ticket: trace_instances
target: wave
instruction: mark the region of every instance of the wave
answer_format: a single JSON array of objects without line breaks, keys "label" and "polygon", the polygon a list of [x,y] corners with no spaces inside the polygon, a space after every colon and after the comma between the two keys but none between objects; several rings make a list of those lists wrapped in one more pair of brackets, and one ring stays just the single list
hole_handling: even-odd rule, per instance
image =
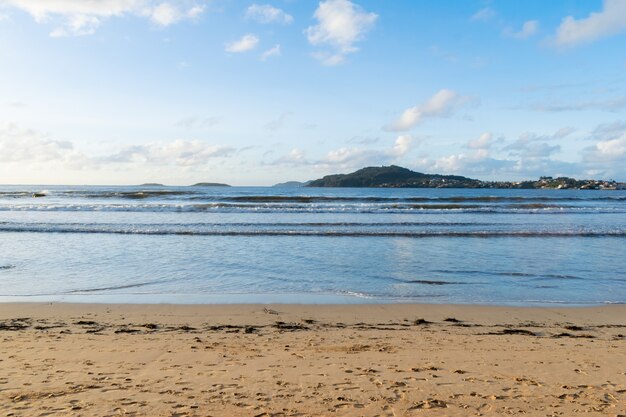
[{"label": "wave", "polygon": [[0,198],[23,198],[32,199],[34,194],[41,195],[44,200],[48,198],[120,199],[125,200],[164,199],[177,198],[181,200],[194,200],[208,202],[254,203],[348,203],[352,202],[363,203],[476,203],[563,202],[626,202],[626,196],[620,195],[612,196],[591,194],[583,196],[561,196],[557,195],[547,196],[455,196],[421,197],[352,196],[318,195],[240,195],[216,194],[195,190],[165,189],[136,189],[132,190],[47,190],[43,191],[23,190],[0,191]]},{"label": "wave", "polygon": [[464,204],[343,204],[332,205],[328,204],[245,204],[216,202],[199,204],[164,203],[142,204],[63,204],[59,203],[43,204],[0,204],[0,211],[69,212],[79,211],[84,212],[185,212],[244,213],[415,213],[453,213],[520,214],[560,214],[575,213],[579,214],[592,213],[596,214],[607,213],[626,213],[626,206],[603,207],[583,206],[552,205],[539,203],[498,205]]},{"label": "wave", "polygon": [[399,280],[399,279],[395,281],[398,281],[404,283],[412,284],[435,285],[437,286],[442,285],[463,285],[470,284],[472,283],[466,282],[451,281],[433,280]]},{"label": "wave", "polygon": [[496,276],[519,277],[525,277],[539,279],[551,279],[574,280],[586,280],[586,278],[564,274],[537,274],[512,271],[492,271],[470,270],[434,270],[435,273],[470,275],[492,275]]},{"label": "wave", "polygon": [[478,238],[499,237],[612,237],[622,238],[626,236],[626,230],[621,229],[613,230],[515,230],[435,231],[431,230],[419,231],[412,231],[392,230],[388,231],[372,230],[339,230],[325,229],[319,230],[287,229],[279,230],[245,229],[239,230],[219,229],[197,230],[193,228],[179,228],[157,227],[150,225],[93,225],[71,224],[62,225],[48,224],[19,225],[3,224],[0,228],[0,232],[27,233],[63,233],[86,234],[160,235],[201,236],[308,236],[331,237],[395,237],[418,238],[443,237],[474,237]]}]

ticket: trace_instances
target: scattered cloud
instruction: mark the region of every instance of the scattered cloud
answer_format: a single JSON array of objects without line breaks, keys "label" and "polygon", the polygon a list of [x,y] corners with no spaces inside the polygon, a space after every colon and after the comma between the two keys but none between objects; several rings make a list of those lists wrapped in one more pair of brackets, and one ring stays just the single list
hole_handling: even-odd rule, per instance
[{"label": "scattered cloud", "polygon": [[614,122],[601,124],[595,127],[593,131],[591,132],[590,139],[597,140],[611,140],[620,137],[624,134],[626,134],[626,121],[616,121]]},{"label": "scattered cloud", "polygon": [[403,156],[413,149],[413,148],[417,142],[415,138],[411,136],[407,135],[401,135],[397,137],[397,138],[392,148],[391,152],[394,156],[399,157]]},{"label": "scattered cloud", "polygon": [[572,127],[567,126],[562,128],[561,128],[551,136],[555,139],[560,139],[565,137],[568,136],[576,131],[576,129]]},{"label": "scattered cloud", "polygon": [[536,178],[543,175],[562,175],[580,177],[584,176],[594,164],[589,164],[582,161],[576,162],[569,162],[555,159],[554,155],[561,151],[561,140],[573,133],[575,129],[568,127],[558,129],[554,134],[539,134],[531,132],[525,132],[513,141],[507,141],[504,137],[496,136],[490,132],[483,133],[476,139],[468,141],[465,147],[470,151],[432,158],[427,156],[418,160],[415,167],[424,171],[442,173],[463,175],[486,179],[491,178],[521,179]]},{"label": "scattered cloud", "polygon": [[429,49],[431,53],[435,56],[444,60],[451,63],[457,63],[459,60],[458,56],[456,55],[443,50],[437,45],[431,45]]},{"label": "scattered cloud", "polygon": [[209,145],[201,141],[195,140],[176,140],[170,143],[160,144],[136,145],[127,147],[114,154],[101,159],[101,162],[114,163],[143,163],[159,165],[196,166],[205,164],[212,158],[224,157],[232,155],[236,151],[233,147]]},{"label": "scattered cloud", "polygon": [[309,26],[305,31],[308,41],[315,46],[328,46],[332,51],[317,52],[312,55],[324,64],[331,66],[342,63],[345,59],[345,55],[359,51],[355,44],[364,38],[365,34],[373,27],[378,17],[375,13],[367,12],[360,6],[348,0],[328,0],[320,2],[314,14],[314,18],[319,22],[315,25]]},{"label": "scattered cloud", "polygon": [[604,0],[601,11],[591,13],[588,17],[576,19],[572,16],[568,16],[563,19],[556,32],[554,40],[554,45],[562,47],[571,47],[583,44],[588,43],[626,31],[626,2],[622,0]]},{"label": "scattered cloud", "polygon": [[227,146],[211,145],[199,140],[177,140],[170,142],[128,146],[113,154],[106,156],[90,156],[76,149],[71,141],[55,140],[48,135],[31,129],[23,129],[14,124],[10,124],[0,128],[0,163],[18,163],[22,165],[33,165],[54,167],[58,166],[70,169],[99,169],[111,164],[146,164],[158,166],[172,165],[185,167],[202,166],[212,159],[232,156],[237,149]]},{"label": "scattered cloud", "polygon": [[47,163],[52,162],[77,167],[82,166],[87,159],[84,154],[74,149],[73,143],[69,141],[61,141],[52,139],[47,135],[31,129],[23,129],[14,124],[9,124],[0,128],[0,162],[7,163],[24,163],[28,164],[37,163]]},{"label": "scattered cloud", "polygon": [[325,52],[315,52],[310,55],[324,65],[327,66],[336,66],[345,62],[345,55],[341,53],[336,53],[336,54]]},{"label": "scattered cloud", "polygon": [[275,131],[281,129],[286,121],[291,115],[292,114],[288,112],[286,113],[282,113],[279,117],[279,118],[271,121],[267,123],[264,127],[266,130]]},{"label": "scattered cloud", "polygon": [[275,46],[269,49],[262,53],[260,59],[264,61],[271,57],[276,57],[281,55],[281,48],[280,44],[276,44]]},{"label": "scattered cloud", "polygon": [[518,32],[510,28],[505,28],[502,35],[516,39],[523,40],[527,39],[533,36],[538,33],[539,27],[539,22],[536,20],[530,20],[523,23],[522,27]]},{"label": "scattered cloud", "polygon": [[592,146],[586,148],[582,151],[583,159],[583,163],[587,166],[590,171],[596,172],[606,177],[616,175],[623,178],[626,174],[625,170],[626,162],[626,133],[621,136],[613,139],[601,140]]},{"label": "scattered cloud", "polygon": [[431,97],[428,101],[417,106],[406,109],[399,118],[384,128],[385,130],[394,131],[406,131],[421,123],[426,119],[440,117],[449,117],[459,108],[471,102],[471,98],[467,96],[461,96],[452,90],[442,89]]},{"label": "scattered cloud", "polygon": [[352,144],[365,145],[374,144],[378,142],[379,142],[380,138],[378,137],[371,137],[355,136],[345,141],[348,143]]},{"label": "scattered cloud", "polygon": [[306,159],[304,151],[298,148],[294,148],[286,155],[280,157],[269,163],[264,164],[267,165],[277,165],[300,166],[309,165],[312,163]]},{"label": "scattered cloud", "polygon": [[620,137],[613,139],[600,141],[596,143],[592,149],[594,158],[602,161],[613,160],[618,160],[623,159],[626,154],[626,133]]},{"label": "scattered cloud", "polygon": [[222,118],[217,116],[205,117],[198,116],[194,115],[178,120],[175,124],[175,126],[189,129],[198,128],[207,128],[212,127],[216,125],[222,121]]},{"label": "scattered cloud", "polygon": [[293,149],[290,153],[272,161],[269,165],[312,166],[319,168],[330,169],[354,169],[374,165],[388,165],[407,155],[412,150],[421,143],[422,139],[406,135],[400,135],[395,140],[391,147],[384,149],[372,149],[360,147],[343,147],[329,151],[322,157],[318,159],[307,159],[303,151],[299,149]]},{"label": "scattered cloud", "polygon": [[253,34],[245,34],[241,39],[229,42],[225,44],[225,51],[233,53],[240,53],[249,51],[255,49],[259,42],[259,38]]},{"label": "scattered cloud", "polygon": [[110,18],[131,15],[147,18],[154,23],[160,26],[168,26],[185,19],[194,19],[200,16],[205,10],[205,6],[190,0],[173,0],[169,1],[153,0],[58,0],[4,0],[3,4],[23,11],[29,14],[39,23],[51,23],[56,26],[49,34],[53,37],[92,35],[104,21]]},{"label": "scattered cloud", "polygon": [[293,17],[282,10],[271,5],[267,4],[263,5],[253,4],[247,8],[245,16],[248,19],[253,20],[259,23],[264,24],[274,23],[289,24],[293,22]]},{"label": "scattered cloud", "polygon": [[501,149],[508,152],[509,156],[517,156],[523,159],[542,158],[546,158],[562,149],[559,144],[551,144],[568,136],[576,130],[570,127],[559,128],[553,135],[541,135],[531,132],[524,132],[516,140]]},{"label": "scattered cloud", "polygon": [[626,175],[626,122],[620,121],[603,124],[597,126],[591,133],[589,139],[597,141],[592,145],[582,150],[582,162],[586,167],[589,172],[593,172],[596,175],[601,175],[607,178],[616,176],[623,179]]},{"label": "scattered cloud", "polygon": [[471,149],[488,149],[492,147],[496,140],[491,132],[486,132],[481,134],[478,139],[472,140],[468,142],[467,147]]},{"label": "scattered cloud", "polygon": [[486,22],[490,21],[496,17],[497,13],[492,9],[488,7],[487,7],[478,11],[471,16],[470,20],[475,21]]},{"label": "scattered cloud", "polygon": [[527,141],[520,137],[518,140],[505,147],[505,149],[510,151],[509,156],[519,156],[523,158],[541,158],[548,157],[552,154],[561,150],[560,145],[552,145],[542,142]]},{"label": "scattered cloud", "polygon": [[596,110],[614,112],[626,108],[626,96],[620,96],[616,97],[606,98],[601,99],[578,101],[557,102],[541,103],[535,103],[529,107],[533,110],[543,112],[556,112],[573,111]]},{"label": "scattered cloud", "polygon": [[315,165],[321,167],[333,167],[336,169],[352,169],[375,165],[386,165],[392,160],[393,156],[383,151],[359,148],[349,148],[343,147],[338,149],[329,151],[323,158],[315,162]]}]

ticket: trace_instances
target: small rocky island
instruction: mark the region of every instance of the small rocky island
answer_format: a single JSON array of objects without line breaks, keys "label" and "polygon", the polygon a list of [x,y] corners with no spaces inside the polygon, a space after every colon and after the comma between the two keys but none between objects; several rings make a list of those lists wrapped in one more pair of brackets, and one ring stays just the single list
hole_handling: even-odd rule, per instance
[{"label": "small rocky island", "polygon": [[538,180],[532,181],[483,181],[462,176],[452,175],[427,174],[413,171],[399,166],[392,165],[379,167],[367,167],[348,174],[341,174],[329,175],[308,183],[307,187],[363,187],[386,188],[499,188],[524,189],[626,189],[626,184],[614,181],[596,180],[581,180],[565,177],[542,177]]},{"label": "small rocky island", "polygon": [[199,182],[201,183],[197,183],[190,186],[194,187],[230,187],[230,185],[221,183],[203,182]]}]

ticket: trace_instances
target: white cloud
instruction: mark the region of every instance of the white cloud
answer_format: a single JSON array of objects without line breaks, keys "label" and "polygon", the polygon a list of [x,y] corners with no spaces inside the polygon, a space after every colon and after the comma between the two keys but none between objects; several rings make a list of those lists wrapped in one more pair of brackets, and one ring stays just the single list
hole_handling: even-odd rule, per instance
[{"label": "white cloud", "polygon": [[406,109],[399,118],[384,128],[387,130],[396,131],[407,131],[418,124],[422,123],[424,119],[436,117],[448,117],[452,115],[455,110],[471,101],[470,97],[458,95],[456,92],[446,89],[442,89],[434,95],[426,102],[411,108]]},{"label": "white cloud", "polygon": [[543,142],[535,142],[525,141],[522,137],[505,148],[510,151],[509,155],[514,156],[519,156],[525,159],[532,158],[545,158],[561,150],[560,145],[553,145]]},{"label": "white cloud", "polygon": [[280,44],[276,44],[275,46],[269,49],[262,53],[260,59],[264,61],[271,57],[280,56],[281,54],[281,49]]},{"label": "white cloud", "polygon": [[345,58],[344,54],[340,53],[335,54],[326,52],[314,52],[311,56],[319,61],[326,66],[335,66],[340,64],[344,62]]},{"label": "white cloud", "polygon": [[358,5],[348,0],[328,0],[320,2],[313,16],[318,20],[318,24],[308,27],[305,31],[308,41],[315,46],[327,45],[332,49],[332,53],[324,52],[313,55],[327,65],[335,65],[343,62],[345,55],[357,51],[356,43],[363,39],[364,35],[372,28],[378,17],[375,13],[367,12]]},{"label": "white cloud", "polygon": [[289,24],[293,22],[293,17],[280,9],[268,4],[264,5],[253,4],[248,7],[245,15],[247,19],[250,19],[262,24],[276,23]]},{"label": "white cloud", "polygon": [[[395,140],[391,147],[380,149],[375,149],[360,147],[343,147],[329,151],[322,157],[316,160],[307,159],[304,154],[300,149],[294,149],[288,154],[281,157],[268,164],[273,165],[307,166],[312,165],[320,168],[329,169],[350,169],[361,168],[365,166],[378,165],[387,165],[396,162],[407,155],[412,150],[422,142],[423,138],[417,138],[406,135],[400,135]],[[373,141],[365,141],[364,144],[369,144]]]},{"label": "white cloud", "polygon": [[167,26],[179,20],[180,18],[180,11],[168,3],[162,3],[157,6],[151,11],[150,16],[153,21],[158,24],[163,26]]},{"label": "white cloud", "polygon": [[199,17],[205,10],[205,6],[203,5],[197,5],[192,7],[186,12],[186,16],[191,19],[193,19]]},{"label": "white cloud", "polygon": [[620,138],[609,140],[601,141],[596,144],[596,148],[599,153],[610,158],[620,158],[626,155],[626,135],[624,135]]},{"label": "white cloud", "polygon": [[583,150],[583,161],[589,170],[605,176],[617,177],[623,180],[626,175],[626,132],[620,137],[599,141],[594,145]]},{"label": "white cloud", "polygon": [[563,139],[575,130],[569,127],[565,127],[558,130],[553,135],[540,135],[530,132],[525,132],[520,135],[518,139],[503,148],[504,151],[508,151],[510,156],[518,156],[524,159],[540,159],[549,157],[551,154],[561,151],[561,146],[557,144],[551,144],[547,142]]},{"label": "white cloud", "polygon": [[387,153],[375,150],[358,148],[349,148],[343,147],[338,149],[329,151],[326,156],[314,164],[318,166],[328,167],[333,166],[337,168],[346,169],[360,168],[366,166],[388,164],[391,159]]},{"label": "white cloud", "polygon": [[401,135],[397,137],[392,149],[391,153],[396,156],[399,157],[403,156],[409,152],[414,146],[416,142],[415,138],[411,136],[407,135]]},{"label": "white cloud", "polygon": [[211,145],[199,140],[177,140],[170,142],[127,146],[116,153],[105,157],[88,156],[75,148],[72,142],[52,139],[47,135],[31,129],[22,129],[12,123],[0,128],[0,163],[19,163],[21,167],[32,165],[60,166],[71,169],[99,169],[111,164],[128,163],[140,165],[147,164],[161,166],[171,165],[188,167],[205,165],[210,159],[230,156],[237,150],[228,146]]},{"label": "white cloud", "polygon": [[603,6],[601,11],[591,13],[589,16],[581,19],[575,19],[572,15],[564,18],[557,30],[554,42],[557,46],[569,47],[592,42],[605,37],[615,35],[626,30],[626,1],[622,0],[604,0]]},{"label": "white cloud", "polygon": [[44,163],[48,163],[52,162],[70,166],[80,167],[87,158],[81,153],[75,150],[72,142],[55,140],[46,135],[31,129],[23,129],[14,124],[10,124],[0,128],[0,162],[5,163],[18,163],[23,164]]},{"label": "white cloud", "polygon": [[225,51],[233,53],[240,53],[249,51],[255,49],[259,42],[259,38],[253,34],[245,34],[241,39],[226,43],[225,46]]},{"label": "white cloud", "polygon": [[494,142],[494,138],[492,132],[486,132],[481,134],[479,138],[471,141],[466,145],[471,149],[488,149],[492,146]]},{"label": "white cloud", "polygon": [[473,21],[479,21],[486,22],[491,20],[498,15],[497,14],[493,9],[487,7],[480,10],[473,15],[469,18]]},{"label": "white cloud", "polygon": [[306,158],[304,151],[298,148],[293,148],[288,154],[281,157],[265,165],[281,165],[302,166],[311,164]]},{"label": "white cloud", "polygon": [[515,31],[509,28],[505,29],[502,33],[506,36],[521,40],[527,39],[533,36],[538,32],[539,26],[539,22],[536,20],[531,20],[525,22],[522,26],[521,30]]},{"label": "white cloud", "polygon": [[51,37],[62,37],[71,35],[76,36],[91,35],[95,33],[96,29],[100,26],[101,22],[100,18],[94,16],[82,15],[75,15],[67,18],[64,27],[59,27],[53,30],[50,34]]},{"label": "white cloud", "polygon": [[622,180],[626,179],[626,124],[624,121],[598,125],[592,132],[590,138],[596,140],[595,144],[582,150],[582,159],[589,172],[593,172],[602,175],[606,178],[612,177],[616,177]]},{"label": "white cloud", "polygon": [[127,147],[115,154],[109,156],[102,159],[103,162],[114,163],[144,163],[160,165],[167,165],[174,164],[180,166],[194,166],[206,164],[210,159],[215,158],[228,156],[235,152],[235,148],[224,146],[209,145],[201,141],[195,140],[176,140],[170,143],[160,144],[136,145]]},{"label": "white cloud", "polygon": [[168,26],[184,19],[195,19],[205,10],[204,6],[192,0],[173,0],[169,1],[153,0],[4,0],[2,4],[27,12],[39,23],[47,23],[51,22],[56,25],[61,23],[49,34],[54,37],[67,36],[71,35],[76,36],[93,34],[103,21],[109,18],[131,15],[149,18],[154,23],[161,26]]},{"label": "white cloud", "polygon": [[622,159],[626,156],[626,122],[618,121],[611,123],[599,124],[591,133],[590,138],[597,141],[593,146],[585,149],[585,158],[587,161],[604,162],[609,162]]}]

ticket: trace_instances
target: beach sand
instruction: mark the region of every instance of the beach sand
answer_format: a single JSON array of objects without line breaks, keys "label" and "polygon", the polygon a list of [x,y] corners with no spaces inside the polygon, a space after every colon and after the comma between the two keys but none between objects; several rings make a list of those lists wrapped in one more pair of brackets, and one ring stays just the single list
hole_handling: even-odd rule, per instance
[{"label": "beach sand", "polygon": [[626,305],[585,308],[527,308],[437,305],[211,305],[195,306],[66,304],[8,304],[0,304],[0,416],[342,416],[437,416],[522,415],[535,416],[626,416]]}]

